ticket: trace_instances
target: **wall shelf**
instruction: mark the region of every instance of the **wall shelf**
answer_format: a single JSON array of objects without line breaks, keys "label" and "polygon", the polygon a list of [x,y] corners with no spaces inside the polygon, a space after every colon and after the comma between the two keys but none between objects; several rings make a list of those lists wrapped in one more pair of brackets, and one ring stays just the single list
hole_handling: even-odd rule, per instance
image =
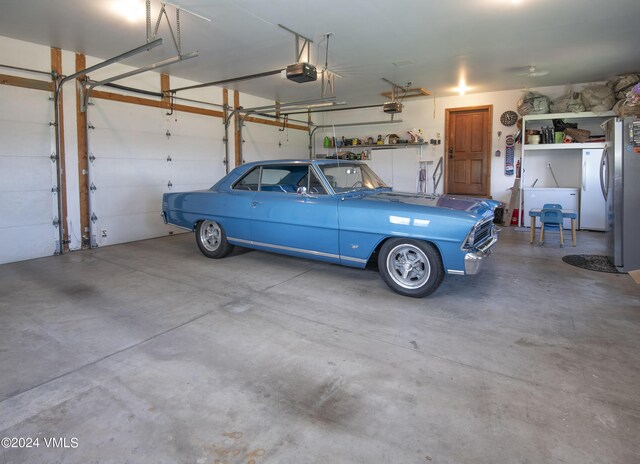
[{"label": "wall shelf", "polygon": [[547,150],[561,150],[584,149],[591,149],[604,148],[605,144],[604,142],[590,142],[588,143],[578,143],[556,144],[527,144],[523,147],[526,151]]},{"label": "wall shelf", "polygon": [[341,151],[354,148],[357,149],[364,148],[377,149],[400,148],[415,147],[419,147],[429,145],[429,143],[398,143],[394,144],[372,144],[354,145],[350,145],[339,147],[331,147],[327,149],[333,150],[337,149]]},{"label": "wall shelf", "polygon": [[542,120],[563,119],[570,119],[574,120],[579,119],[605,118],[612,117],[616,117],[616,114],[612,111],[607,111],[599,113],[591,112],[580,112],[558,113],[539,114],[533,115],[527,115],[523,117],[523,121],[538,121]]}]

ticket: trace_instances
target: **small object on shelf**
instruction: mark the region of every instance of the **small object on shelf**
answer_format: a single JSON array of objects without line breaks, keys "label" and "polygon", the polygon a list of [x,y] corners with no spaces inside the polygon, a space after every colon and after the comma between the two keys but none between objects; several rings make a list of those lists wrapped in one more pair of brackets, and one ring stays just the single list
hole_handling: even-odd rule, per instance
[{"label": "small object on shelf", "polygon": [[588,142],[591,134],[590,130],[580,129],[568,128],[564,131],[566,135],[571,136],[576,142],[581,143]]},{"label": "small object on shelf", "polygon": [[536,134],[537,135],[529,135],[527,136],[527,140],[528,144],[530,144],[535,145],[540,144],[541,136]]},{"label": "small object on shelf", "polygon": [[378,135],[376,144],[381,145],[385,144],[384,143],[384,142],[381,135]]},{"label": "small object on shelf", "polygon": [[367,144],[370,145],[374,144],[374,140],[373,137],[369,136],[367,139]]},{"label": "small object on shelf", "polygon": [[560,131],[556,131],[555,134],[555,143],[558,144],[559,144],[563,143],[564,137],[565,136],[564,132]]}]

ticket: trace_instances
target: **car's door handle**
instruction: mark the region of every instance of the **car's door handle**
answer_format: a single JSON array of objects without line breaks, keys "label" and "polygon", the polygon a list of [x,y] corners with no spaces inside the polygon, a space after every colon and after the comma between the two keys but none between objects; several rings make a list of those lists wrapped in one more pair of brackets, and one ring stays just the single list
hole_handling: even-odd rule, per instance
[{"label": "car's door handle", "polygon": [[254,201],[251,201],[250,205],[253,209],[254,208],[261,202]]}]

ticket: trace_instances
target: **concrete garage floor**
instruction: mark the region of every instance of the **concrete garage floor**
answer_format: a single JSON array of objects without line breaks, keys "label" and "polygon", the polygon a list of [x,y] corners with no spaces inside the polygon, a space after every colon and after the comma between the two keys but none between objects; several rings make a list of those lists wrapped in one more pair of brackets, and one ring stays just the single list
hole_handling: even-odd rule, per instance
[{"label": "concrete garage floor", "polygon": [[[447,276],[436,294],[421,300],[399,297],[386,287],[376,273],[259,252],[240,251],[221,261],[207,260],[197,250],[192,233],[0,266],[0,437],[40,438],[38,448],[0,450],[0,463],[423,463],[610,463],[640,463],[640,288],[626,275],[605,274],[573,268],[559,260],[565,254],[602,252],[602,234],[579,232],[578,247],[559,248],[553,235],[543,248],[528,244],[528,232],[505,229],[495,253],[478,277]],[[46,448],[44,438],[65,438],[67,448]]]}]

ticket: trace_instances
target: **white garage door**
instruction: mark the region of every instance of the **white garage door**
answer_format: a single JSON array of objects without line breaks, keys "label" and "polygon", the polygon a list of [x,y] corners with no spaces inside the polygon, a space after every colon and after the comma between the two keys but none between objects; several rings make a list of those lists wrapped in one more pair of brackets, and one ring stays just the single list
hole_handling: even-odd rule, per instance
[{"label": "white garage door", "polygon": [[49,99],[50,93],[42,91],[0,85],[0,100],[2,107],[0,114],[0,263],[5,263],[47,256],[55,254],[58,237],[58,230],[53,223],[57,215],[57,193],[51,191],[57,185],[55,164],[50,157],[54,149],[54,130],[49,123],[54,120],[53,103]]},{"label": "white garage door", "polygon": [[221,119],[181,112],[168,116],[166,110],[103,100],[96,100],[94,105],[89,107],[90,128],[89,133],[90,170],[90,203],[93,226],[92,246],[103,246],[162,236],[178,229],[164,224],[160,215],[163,192],[208,189],[225,174],[224,164],[223,125]]}]

